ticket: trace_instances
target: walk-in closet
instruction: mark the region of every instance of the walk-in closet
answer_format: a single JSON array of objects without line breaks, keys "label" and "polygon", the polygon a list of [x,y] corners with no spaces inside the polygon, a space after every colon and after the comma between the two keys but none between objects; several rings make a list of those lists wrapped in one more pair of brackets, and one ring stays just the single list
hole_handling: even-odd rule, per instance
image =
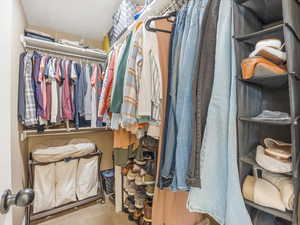
[{"label": "walk-in closet", "polygon": [[0,141],[0,225],[250,225],[300,225],[300,184],[299,180],[300,162],[300,61],[300,0],[113,0],[107,1],[81,0],[12,0],[0,2],[0,71],[2,75],[0,85],[1,118]]}]

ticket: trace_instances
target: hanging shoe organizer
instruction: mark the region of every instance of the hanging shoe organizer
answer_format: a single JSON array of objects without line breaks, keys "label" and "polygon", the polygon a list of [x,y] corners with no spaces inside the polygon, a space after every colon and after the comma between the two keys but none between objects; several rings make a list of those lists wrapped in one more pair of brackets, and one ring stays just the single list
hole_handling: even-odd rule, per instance
[{"label": "hanging shoe organizer", "polygon": [[[265,169],[258,165],[256,161],[256,147],[261,144],[265,138],[269,137],[292,144],[292,172],[285,174],[292,177],[295,195],[294,207],[293,211],[282,211],[262,206],[253,202],[245,200],[245,202],[250,214],[255,210],[264,211],[264,212],[289,221],[294,225],[300,224],[298,219],[299,191],[299,174],[300,128],[299,124],[300,108],[300,1],[296,0],[235,0],[234,7],[234,34],[237,68],[238,127],[238,154],[240,178],[242,185],[247,175],[253,175],[253,168],[258,168],[263,171]],[[276,75],[262,77],[246,80],[242,80],[242,73],[241,64],[255,48],[256,43],[261,40],[274,38],[279,39],[286,45],[281,49],[287,53],[287,65],[288,73],[280,76]],[[281,111],[289,114],[292,119],[283,121],[275,120],[254,120],[253,117],[261,113],[264,110]],[[266,191],[265,195],[269,195]]]}]

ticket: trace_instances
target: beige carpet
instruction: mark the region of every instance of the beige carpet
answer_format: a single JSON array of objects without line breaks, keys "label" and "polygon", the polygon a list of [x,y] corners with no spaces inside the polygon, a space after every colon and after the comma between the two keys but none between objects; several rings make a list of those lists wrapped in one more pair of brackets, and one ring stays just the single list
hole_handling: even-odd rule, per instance
[{"label": "beige carpet", "polygon": [[114,207],[108,199],[104,205],[99,204],[93,205],[65,215],[55,218],[49,220],[38,224],[39,225],[134,225],[135,223],[128,221],[127,214],[123,213],[115,213]]}]

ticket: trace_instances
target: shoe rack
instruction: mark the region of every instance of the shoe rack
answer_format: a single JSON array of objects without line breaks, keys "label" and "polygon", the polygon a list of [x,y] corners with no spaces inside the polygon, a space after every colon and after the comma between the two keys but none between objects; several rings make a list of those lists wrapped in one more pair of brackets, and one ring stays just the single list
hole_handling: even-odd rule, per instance
[{"label": "shoe rack", "polygon": [[[300,218],[298,218],[299,200],[299,174],[300,128],[299,124],[300,112],[300,0],[234,0],[234,5],[233,9],[234,17],[234,36],[237,67],[237,76],[238,128],[238,160],[240,179],[242,185],[246,176],[252,173],[253,167],[265,170],[255,162],[256,147],[263,142],[264,138],[269,137],[293,144],[292,145],[292,158],[293,172],[286,175],[292,176],[295,195],[294,210],[285,212],[270,208],[264,207],[249,201],[245,200],[246,205],[250,213],[254,210],[260,210],[289,221],[293,225],[300,225]],[[258,41],[270,38],[279,38],[285,45],[283,50],[287,52],[287,59],[288,74],[284,75],[274,75],[254,79],[242,80],[241,60],[248,58],[250,53],[255,49],[255,45]],[[291,121],[256,121],[251,118],[259,114],[264,110],[268,110],[285,112],[289,113],[291,117]]]}]

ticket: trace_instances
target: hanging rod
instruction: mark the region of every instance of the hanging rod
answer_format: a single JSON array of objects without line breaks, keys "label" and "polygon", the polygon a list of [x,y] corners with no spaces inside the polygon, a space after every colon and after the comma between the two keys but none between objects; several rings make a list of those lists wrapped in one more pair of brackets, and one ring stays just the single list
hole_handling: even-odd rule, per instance
[{"label": "hanging rod", "polygon": [[40,40],[33,38],[27,37],[22,35],[21,37],[21,41],[25,49],[29,49],[34,50],[47,52],[63,56],[67,56],[96,61],[98,61],[102,62],[106,60],[107,54],[103,51],[95,51],[88,49],[81,48],[77,47],[64,45],[59,43],[42,40]]}]

